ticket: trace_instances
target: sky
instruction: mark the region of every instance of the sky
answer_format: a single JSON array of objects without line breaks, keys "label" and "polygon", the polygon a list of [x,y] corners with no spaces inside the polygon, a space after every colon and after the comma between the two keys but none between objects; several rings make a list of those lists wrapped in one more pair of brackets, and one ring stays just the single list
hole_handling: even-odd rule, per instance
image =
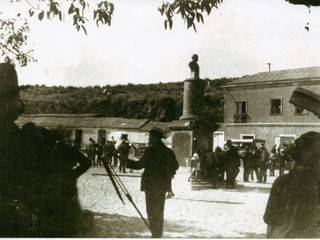
[{"label": "sky", "polygon": [[[76,31],[67,17],[65,22],[44,20],[40,22],[35,18],[30,19],[29,47],[35,50],[34,55],[37,63],[29,63],[27,67],[16,67],[20,85],[35,84],[50,86],[99,86],[123,84],[141,84],[173,82],[183,81],[190,77],[189,63],[193,54],[199,54],[200,78],[215,79],[225,77],[240,77],[270,70],[268,63],[271,63],[271,70],[277,70],[320,66],[320,8],[311,8],[311,13],[306,6],[293,5],[281,0],[226,0],[208,16],[204,12],[204,24],[197,23],[197,32],[186,26],[180,16],[174,16],[173,30],[164,30],[164,19],[157,10],[161,5],[163,0],[110,0],[116,5],[111,26],[103,26],[97,27],[94,21],[86,25],[88,35]],[[17,12],[17,6],[13,4],[6,4],[0,2],[1,11],[15,16]],[[19,3],[22,13],[27,13],[29,8],[23,3]],[[98,0],[89,0],[92,7]],[[310,30],[306,31],[307,22]]]}]

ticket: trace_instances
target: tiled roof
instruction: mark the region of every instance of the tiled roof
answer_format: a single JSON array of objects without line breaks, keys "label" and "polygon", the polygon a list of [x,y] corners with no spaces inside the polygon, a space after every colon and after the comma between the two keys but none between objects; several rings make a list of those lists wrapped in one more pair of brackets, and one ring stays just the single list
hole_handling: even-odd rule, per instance
[{"label": "tiled roof", "polygon": [[101,117],[58,117],[56,116],[52,117],[46,116],[46,117],[34,115],[29,116],[23,115],[16,120],[16,124],[19,126],[23,126],[25,124],[29,122],[34,122],[37,126],[44,127],[55,127],[59,126],[70,127],[91,127],[95,128],[99,127],[104,128],[110,128],[133,129],[139,129],[143,127],[150,120],[146,119],[131,119],[123,118]]},{"label": "tiled roof", "polygon": [[229,83],[225,85],[226,87],[232,85],[242,85],[254,83],[258,84],[261,83],[265,83],[269,82],[272,83],[284,81],[301,81],[320,80],[320,66],[315,67],[301,68],[296,69],[280,70],[276,71],[262,72],[248,76],[242,78],[235,81]]}]

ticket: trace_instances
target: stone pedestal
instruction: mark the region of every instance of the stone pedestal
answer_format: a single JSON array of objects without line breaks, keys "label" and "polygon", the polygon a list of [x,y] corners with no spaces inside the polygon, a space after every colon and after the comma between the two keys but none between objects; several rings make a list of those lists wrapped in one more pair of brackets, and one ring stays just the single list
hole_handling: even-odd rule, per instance
[{"label": "stone pedestal", "polygon": [[202,125],[198,125],[199,122],[192,120],[176,120],[178,121],[173,121],[170,127],[172,134],[171,133],[172,139],[172,148],[175,153],[180,166],[187,166],[186,159],[188,159],[198,150],[200,150],[200,158],[202,153],[204,153],[208,149],[212,149],[213,143],[213,129],[211,127],[207,127]]},{"label": "stone pedestal", "polygon": [[197,120],[201,118],[202,114],[202,110],[204,98],[205,85],[205,81],[199,78],[192,78],[194,79],[189,78],[191,79],[186,79],[184,82],[184,88],[183,109],[183,115],[178,119],[183,120]]}]

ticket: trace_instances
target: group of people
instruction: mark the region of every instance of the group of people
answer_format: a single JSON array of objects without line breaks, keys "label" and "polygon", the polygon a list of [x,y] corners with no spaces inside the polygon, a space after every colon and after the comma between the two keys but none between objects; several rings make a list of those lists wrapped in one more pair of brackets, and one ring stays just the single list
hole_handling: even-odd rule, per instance
[{"label": "group of people", "polygon": [[130,149],[135,147],[128,139],[128,134],[123,133],[119,141],[115,141],[112,136],[112,140],[107,141],[103,137],[101,144],[94,141],[91,137],[88,139],[89,143],[86,147],[86,152],[87,156],[92,163],[93,166],[102,165],[102,160],[109,164],[116,167],[116,171],[120,173],[126,173],[126,162],[130,153]]},{"label": "group of people", "polygon": [[102,140],[101,144],[94,141],[92,137],[89,137],[88,141],[89,141],[88,145],[86,147],[86,152],[88,159],[92,162],[92,166],[101,165],[102,165],[102,159],[106,159],[110,164],[113,159],[113,163],[116,167],[118,158],[117,156],[117,152],[115,147],[115,143],[114,138],[112,141],[108,141],[107,142],[105,138],[102,138]]},{"label": "group of people", "polygon": [[279,166],[279,176],[283,175],[286,164],[294,162],[290,156],[288,147],[281,145],[276,150],[276,144],[271,150],[271,154],[266,150],[264,143],[258,148],[255,142],[253,142],[245,148],[244,152],[240,153],[238,147],[234,146],[231,140],[226,141],[226,149],[223,151],[220,147],[216,147],[215,151],[209,150],[202,154],[197,150],[191,159],[198,157],[201,164],[201,170],[211,179],[214,188],[217,188],[218,182],[226,180],[226,188],[231,189],[235,188],[236,178],[240,171],[241,159],[243,166],[243,182],[249,182],[249,178],[253,182],[255,180],[260,183],[267,183],[267,171],[270,167],[270,176],[275,176],[275,169]]},{"label": "group of people", "polygon": [[241,158],[243,161],[243,170],[244,168],[243,178],[244,182],[249,182],[249,177],[251,177],[251,181],[254,181],[254,173],[256,176],[257,182],[264,183],[266,183],[267,179],[267,170],[269,166],[269,160],[270,158],[269,153],[265,147],[263,143],[262,143],[260,148],[258,149],[255,143],[254,141],[251,145],[246,147],[245,151],[241,154]]},{"label": "group of people", "polygon": [[219,147],[216,148],[214,153],[210,148],[203,153],[199,150],[196,151],[191,159],[192,160],[198,157],[200,164],[200,170],[211,179],[214,188],[218,188],[218,183],[225,180],[225,174],[226,176],[226,189],[234,189],[235,185],[236,177],[240,171],[239,166],[240,168],[240,156],[236,147],[233,145],[231,140],[227,140],[227,147],[225,151],[224,151]]}]

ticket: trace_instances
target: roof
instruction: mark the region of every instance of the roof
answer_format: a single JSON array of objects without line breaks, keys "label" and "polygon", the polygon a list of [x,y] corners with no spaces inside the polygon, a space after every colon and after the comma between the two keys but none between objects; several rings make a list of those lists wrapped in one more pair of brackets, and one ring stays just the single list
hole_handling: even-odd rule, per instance
[{"label": "roof", "polygon": [[22,114],[19,116],[24,117],[57,117],[62,118],[66,117],[71,118],[75,118],[92,117],[98,117],[102,115],[101,113],[90,113],[72,114],[59,114],[53,113],[55,114]]},{"label": "roof", "polygon": [[159,122],[151,121],[149,122],[140,129],[142,131],[150,131],[152,127],[157,127],[161,129],[166,132],[169,132],[170,130],[171,122]]},{"label": "roof", "polygon": [[55,116],[51,117],[50,116],[34,115],[26,116],[28,115],[22,115],[15,122],[18,126],[22,126],[28,122],[32,122],[41,127],[55,127],[59,126],[70,127],[77,127],[110,128],[133,129],[139,129],[146,125],[150,121],[147,119],[130,119],[124,118],[102,117],[59,117]]},{"label": "roof", "polygon": [[320,66],[303,68],[283,70],[274,71],[262,72],[248,76],[242,78],[235,81],[229,83],[222,87],[224,87],[255,84],[257,84],[276,83],[292,81],[311,81],[320,80]]}]

